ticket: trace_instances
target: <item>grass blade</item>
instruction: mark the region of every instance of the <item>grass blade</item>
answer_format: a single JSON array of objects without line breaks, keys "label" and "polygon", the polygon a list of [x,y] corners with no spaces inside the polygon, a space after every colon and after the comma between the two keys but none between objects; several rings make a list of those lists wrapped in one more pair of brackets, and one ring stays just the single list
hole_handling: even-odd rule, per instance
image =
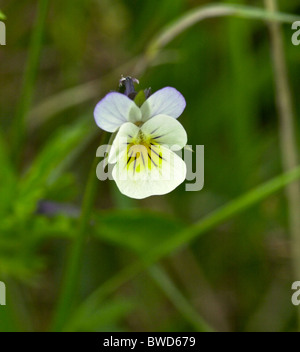
[{"label": "grass blade", "polygon": [[157,248],[145,255],[143,262],[138,261],[128,266],[98,288],[81,304],[75,314],[75,319],[77,314],[82,314],[86,311],[93,311],[102,300],[121,286],[133,278],[149,266],[185,245],[200,236],[236,215],[265,199],[272,194],[280,190],[289,184],[300,178],[300,166],[291,171],[274,178],[260,186],[225,205],[208,216],[192,225],[185,230],[177,234]]},{"label": "grass blade", "polygon": [[12,128],[13,128],[13,138],[12,155],[14,160],[17,164],[20,157],[22,141],[23,141],[25,129],[25,120],[30,108],[31,102],[33,97],[34,89],[38,68],[44,30],[48,7],[48,0],[40,0],[38,3],[38,10],[36,24],[33,30],[30,44],[28,60],[26,65],[20,99],[17,108],[15,117]]},{"label": "grass blade", "polygon": [[[279,119],[279,130],[281,154],[284,172],[293,169],[298,163],[299,158],[295,130],[293,105],[291,95],[283,39],[283,35],[279,23],[270,23],[269,26],[271,38],[271,47],[274,70],[274,75],[277,93],[276,101],[277,103]],[[295,280],[300,277],[300,192],[300,182],[295,182],[286,186],[286,192],[289,208],[289,224],[292,240],[292,244],[291,248]],[[266,8],[273,14],[277,9],[277,4],[275,0],[265,0]],[[300,308],[298,308],[298,323],[300,328]]]},{"label": "grass blade", "polygon": [[[63,281],[61,295],[58,302],[57,308],[54,315],[53,328],[56,331],[60,331],[71,312],[76,298],[74,294],[76,291],[76,286],[78,282],[78,277],[80,276],[81,260],[88,224],[92,210],[92,207],[96,197],[97,191],[98,180],[95,173],[96,167],[99,162],[99,158],[95,157],[90,170],[83,199],[80,220],[79,218],[78,230],[73,244],[72,245],[67,263]],[[103,144],[106,135],[103,131],[99,145]]]},{"label": "grass blade", "polygon": [[176,308],[197,331],[204,332],[211,332],[212,328],[204,321],[174,284],[160,265],[154,265],[148,269],[148,271],[154,280],[163,291]]},{"label": "grass blade", "polygon": [[291,23],[300,19],[299,16],[277,12],[272,13],[262,8],[240,5],[229,4],[227,5],[216,4],[214,5],[204,6],[198,7],[188,12],[173,22],[167,25],[150,43],[146,52],[147,56],[151,57],[156,56],[157,52],[168,44],[180,34],[195,24],[205,19],[210,18],[228,16],[232,16],[252,19],[276,21],[286,23]]}]

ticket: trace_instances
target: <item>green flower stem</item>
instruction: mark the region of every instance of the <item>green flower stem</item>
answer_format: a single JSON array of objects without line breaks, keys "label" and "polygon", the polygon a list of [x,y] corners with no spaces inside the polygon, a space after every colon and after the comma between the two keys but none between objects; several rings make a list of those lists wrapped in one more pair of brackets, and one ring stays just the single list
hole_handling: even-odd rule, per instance
[{"label": "green flower stem", "polygon": [[[52,330],[56,331],[60,331],[65,322],[68,318],[74,306],[76,298],[76,292],[77,286],[80,276],[80,272],[82,255],[87,232],[88,232],[88,226],[92,209],[97,193],[97,186],[99,181],[96,176],[96,168],[99,161],[99,157],[95,157],[89,173],[82,204],[81,215],[79,220],[78,231],[71,247],[67,263],[60,297],[58,303],[54,318]],[[103,132],[100,141],[100,145],[103,144],[106,133]]]},{"label": "green flower stem", "polygon": [[172,239],[166,241],[160,246],[149,252],[144,258],[142,262],[139,261],[132,264],[122,270],[113,277],[98,288],[81,304],[75,314],[82,314],[91,312],[110,294],[141,272],[154,263],[180,248],[195,239],[245,210],[263,200],[274,193],[280,190],[289,184],[300,178],[300,166],[295,169],[276,177],[251,191],[241,196],[220,208],[215,211],[211,214],[179,233],[174,235]]},{"label": "green flower stem", "polygon": [[33,29],[29,49],[28,58],[25,70],[21,92],[20,100],[17,106],[16,113],[12,127],[13,140],[12,151],[12,157],[17,165],[20,159],[25,131],[25,120],[30,108],[34,92],[34,88],[39,65],[40,56],[45,25],[49,0],[39,0],[38,3],[37,17],[35,25]]},{"label": "green flower stem", "polygon": [[[293,104],[291,96],[292,96],[289,85],[287,67],[285,55],[282,31],[278,23],[270,23],[271,47],[274,70],[274,75],[277,92],[277,104],[279,119],[279,131],[282,162],[284,171],[288,171],[294,168],[298,163],[299,158],[297,150],[297,144],[295,132]],[[292,241],[291,251],[295,280],[300,280],[300,182],[294,182],[286,186],[286,192],[289,209],[289,224]],[[277,0],[265,0],[266,7],[272,14],[277,10]],[[298,323],[300,328],[300,305],[297,310],[298,314]]]}]

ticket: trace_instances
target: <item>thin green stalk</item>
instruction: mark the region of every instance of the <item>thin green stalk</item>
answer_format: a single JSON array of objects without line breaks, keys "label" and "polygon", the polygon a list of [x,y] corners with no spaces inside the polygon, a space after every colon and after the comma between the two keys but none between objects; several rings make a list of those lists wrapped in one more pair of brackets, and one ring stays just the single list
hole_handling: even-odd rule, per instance
[{"label": "thin green stalk", "polygon": [[[56,331],[60,331],[71,312],[74,306],[76,299],[76,292],[78,281],[80,277],[81,260],[89,222],[93,205],[96,197],[97,191],[98,180],[96,176],[96,168],[100,158],[95,157],[89,173],[82,204],[81,215],[79,221],[78,230],[73,244],[72,245],[66,266],[62,288],[54,318],[52,330]],[[103,143],[106,133],[102,133],[100,145]]]},{"label": "thin green stalk", "polygon": [[[172,281],[171,279],[164,270],[163,267],[157,264],[153,266],[148,269],[149,274],[153,280],[163,292],[167,297],[179,313],[193,326],[196,331],[212,331],[212,329],[197,312],[188,301]],[[125,197],[121,197],[118,189],[115,189],[114,199],[119,209],[122,208],[132,208],[134,204],[133,199]]]},{"label": "thin green stalk", "polygon": [[37,16],[35,25],[33,29],[30,43],[28,57],[21,90],[21,95],[17,106],[16,113],[12,127],[13,140],[12,149],[12,157],[17,165],[20,159],[25,131],[25,125],[26,117],[29,111],[33,97],[36,78],[38,70],[43,37],[49,1],[47,0],[39,0],[38,3]]},{"label": "thin green stalk", "polygon": [[162,49],[179,35],[195,24],[205,19],[226,16],[232,16],[262,20],[270,19],[282,22],[291,23],[300,19],[300,17],[294,15],[281,13],[271,14],[266,10],[249,6],[229,5],[214,4],[214,5],[198,7],[184,14],[174,21],[170,23],[151,40],[145,51],[146,55],[141,55],[131,59],[123,65],[115,69],[111,72],[98,79],[67,89],[48,98],[32,109],[30,114],[31,120],[31,128],[36,129],[48,119],[66,109],[95,98],[99,93],[99,88],[104,87],[115,85],[115,77],[120,75],[125,72],[132,72],[133,75],[138,77],[142,75],[146,70],[157,58],[159,54],[163,54]]},{"label": "thin green stalk", "polygon": [[176,308],[197,331],[202,332],[210,332],[214,330],[207,324],[190,304],[188,301],[178,289],[171,280],[167,274],[159,264],[152,266],[147,270],[151,276],[156,282]]},{"label": "thin green stalk", "polygon": [[[228,130],[228,136],[230,142],[232,165],[235,165],[235,169],[234,196],[244,192],[253,176],[253,167],[254,163],[253,156],[253,146],[256,142],[255,138],[256,134],[255,129],[255,124],[256,108],[253,102],[256,98],[257,81],[253,79],[253,83],[249,82],[249,75],[252,75],[257,68],[253,63],[253,55],[251,55],[252,46],[251,39],[253,30],[253,26],[246,21],[241,21],[231,17],[224,21],[227,30],[226,35],[227,39],[226,44],[226,55],[228,55],[226,66],[228,70],[228,77],[230,77],[231,86],[230,93],[230,113],[227,118],[227,122],[230,127]],[[229,3],[233,0],[223,0]],[[239,2],[245,2],[245,0],[240,0]],[[242,240],[242,236],[237,236]]]},{"label": "thin green stalk", "polygon": [[[297,150],[297,143],[295,131],[293,106],[289,84],[287,67],[281,26],[277,23],[269,23],[271,39],[271,47],[274,70],[274,75],[277,93],[276,99],[279,118],[279,128],[280,144],[282,160],[283,170],[288,171],[294,168],[298,163],[299,158]],[[300,182],[294,182],[286,186],[286,192],[289,209],[289,225],[292,241],[291,249],[295,280],[300,280]],[[265,6],[272,14],[277,10],[277,0],[265,0]],[[300,329],[300,305],[298,308],[298,324]]]},{"label": "thin green stalk", "polygon": [[288,14],[276,12],[272,13],[262,8],[233,4],[213,4],[211,5],[197,7],[189,11],[174,21],[170,23],[158,33],[150,43],[147,49],[146,53],[149,58],[156,56],[159,51],[180,34],[195,24],[205,19],[210,18],[229,16],[262,20],[267,20],[291,23],[299,19],[300,17]]},{"label": "thin green stalk", "polygon": [[[212,331],[212,329],[197,312],[172,281],[171,279],[164,270],[163,267],[158,264],[153,266],[148,269],[149,274],[153,280],[164,293],[168,298],[173,305],[182,316],[193,326],[196,331]],[[134,200],[126,197],[120,197],[120,193],[116,188],[116,193],[114,198],[118,208],[132,208],[134,204]]]},{"label": "thin green stalk", "polygon": [[122,270],[113,277],[98,288],[83,302],[75,313],[80,315],[86,312],[92,312],[98,304],[110,294],[141,272],[154,263],[182,247],[201,235],[216,227],[225,221],[238,214],[261,201],[282,188],[300,178],[300,166],[293,170],[283,174],[269,181],[249,192],[232,201],[228,204],[215,211],[203,219],[197,222],[178,234],[174,234],[173,238],[166,241],[160,246],[151,251],[144,258],[143,262],[138,261],[127,267]]}]

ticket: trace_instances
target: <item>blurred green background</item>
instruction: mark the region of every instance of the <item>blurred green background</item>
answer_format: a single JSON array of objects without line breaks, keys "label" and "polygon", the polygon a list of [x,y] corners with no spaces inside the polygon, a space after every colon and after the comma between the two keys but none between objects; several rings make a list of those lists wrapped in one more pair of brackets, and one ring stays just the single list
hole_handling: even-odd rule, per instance
[{"label": "blurred green background", "polygon": [[[264,7],[264,1],[155,0],[109,0],[21,1],[0,1],[0,10],[6,15],[7,45],[0,47],[1,117],[0,149],[0,280],[7,284],[7,306],[0,306],[0,331],[42,331],[46,330],[97,331],[298,331],[296,307],[291,304],[291,283],[297,279],[292,267],[288,203],[282,189],[248,208],[200,233],[165,252],[162,244],[176,242],[175,237],[220,207],[283,172],[279,136],[279,127],[269,33],[266,21],[232,16],[206,19],[179,34],[153,58],[147,48],[154,38],[167,24],[193,9],[212,4],[237,4]],[[170,194],[137,201],[121,196],[113,181],[92,182],[90,197],[96,199],[81,214],[82,204],[89,204],[86,187],[89,171],[95,176],[93,161],[101,136],[101,130],[94,124],[93,107],[109,91],[117,88],[121,74],[138,77],[141,88],[151,87],[155,91],[166,86],[176,87],[186,98],[187,107],[180,120],[187,131],[189,145],[205,145],[205,187],[200,192],[186,192],[183,184]],[[291,24],[283,24],[284,46],[292,92],[297,99],[300,54],[300,48],[291,44]],[[300,15],[300,5],[298,0],[282,1],[278,4],[281,12]],[[296,117],[300,112],[299,100],[294,98]]]}]

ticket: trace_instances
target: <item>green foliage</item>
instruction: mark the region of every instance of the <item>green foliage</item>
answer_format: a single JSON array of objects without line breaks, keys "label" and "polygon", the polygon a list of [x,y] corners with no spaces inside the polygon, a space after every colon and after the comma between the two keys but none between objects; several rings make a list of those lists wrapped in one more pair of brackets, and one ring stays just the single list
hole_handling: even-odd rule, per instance
[{"label": "green foliage", "polygon": [[[299,48],[290,44],[290,22],[299,19],[299,7],[296,0],[279,4],[282,12],[270,13],[264,9],[248,6],[241,0],[239,4],[176,0],[163,0],[154,5],[152,0],[139,1],[129,0],[86,2],[80,0],[57,2],[48,13],[48,1],[42,0],[36,9],[36,1],[12,2],[3,9],[12,24],[9,43],[1,50],[0,143],[0,281],[5,281],[9,287],[8,305],[0,311],[0,331],[52,329],[51,322],[59,315],[61,330],[71,331],[220,330],[238,331],[259,330],[297,330],[295,311],[289,303],[290,283],[296,279],[291,271],[288,222],[290,211],[280,190],[300,178],[300,168],[282,174],[271,62],[269,53],[270,43],[265,24],[266,20],[289,23],[283,27],[292,88],[296,92],[299,75]],[[186,192],[179,186],[172,194],[139,201],[126,199],[109,181],[101,182],[95,178],[95,164],[90,165],[98,146],[100,133],[93,120],[94,104],[109,91],[116,88],[121,74],[137,77],[140,81],[140,89],[151,87],[153,92],[165,86],[174,86],[185,95],[187,107],[180,119],[187,131],[190,145],[205,144],[205,188],[200,192]],[[142,89],[134,99],[141,106],[146,96]],[[68,278],[63,274],[65,266],[72,269]],[[67,256],[69,244],[76,255]],[[295,101],[296,115],[300,113],[299,102]],[[58,304],[60,300],[67,303],[61,311]],[[59,289],[66,284],[67,294]],[[93,248],[91,254],[85,251],[88,246]],[[6,19],[0,10],[0,20]]]},{"label": "green foliage", "polygon": [[74,318],[69,325],[67,325],[64,331],[97,332],[119,331],[122,330],[120,323],[129,313],[131,313],[134,307],[134,302],[132,302],[128,299],[117,298],[108,301],[99,309],[90,311],[85,314],[78,315],[75,320]]},{"label": "green foliage", "polygon": [[147,210],[136,209],[134,210],[123,210],[111,211],[97,215],[94,219],[95,223],[94,230],[96,236],[104,240],[132,250],[141,255],[143,255],[152,249],[159,246],[159,244],[169,239],[184,228],[184,224],[180,221],[162,214],[147,211]]},{"label": "green foliage", "polygon": [[0,156],[5,172],[1,173],[1,181],[5,186],[0,194],[2,198],[1,206],[0,239],[0,274],[5,275],[11,275],[23,280],[26,280],[42,267],[43,261],[36,254],[37,243],[50,237],[69,237],[69,230],[72,225],[72,219],[57,216],[49,219],[36,213],[39,201],[55,195],[64,186],[62,195],[64,194],[63,200],[67,201],[68,189],[74,189],[74,181],[61,176],[68,165],[70,153],[74,152],[78,146],[79,142],[85,138],[88,130],[85,123],[80,122],[61,129],[47,143],[44,148],[31,164],[25,174],[18,180],[13,168],[6,157],[4,141],[0,142]]}]

